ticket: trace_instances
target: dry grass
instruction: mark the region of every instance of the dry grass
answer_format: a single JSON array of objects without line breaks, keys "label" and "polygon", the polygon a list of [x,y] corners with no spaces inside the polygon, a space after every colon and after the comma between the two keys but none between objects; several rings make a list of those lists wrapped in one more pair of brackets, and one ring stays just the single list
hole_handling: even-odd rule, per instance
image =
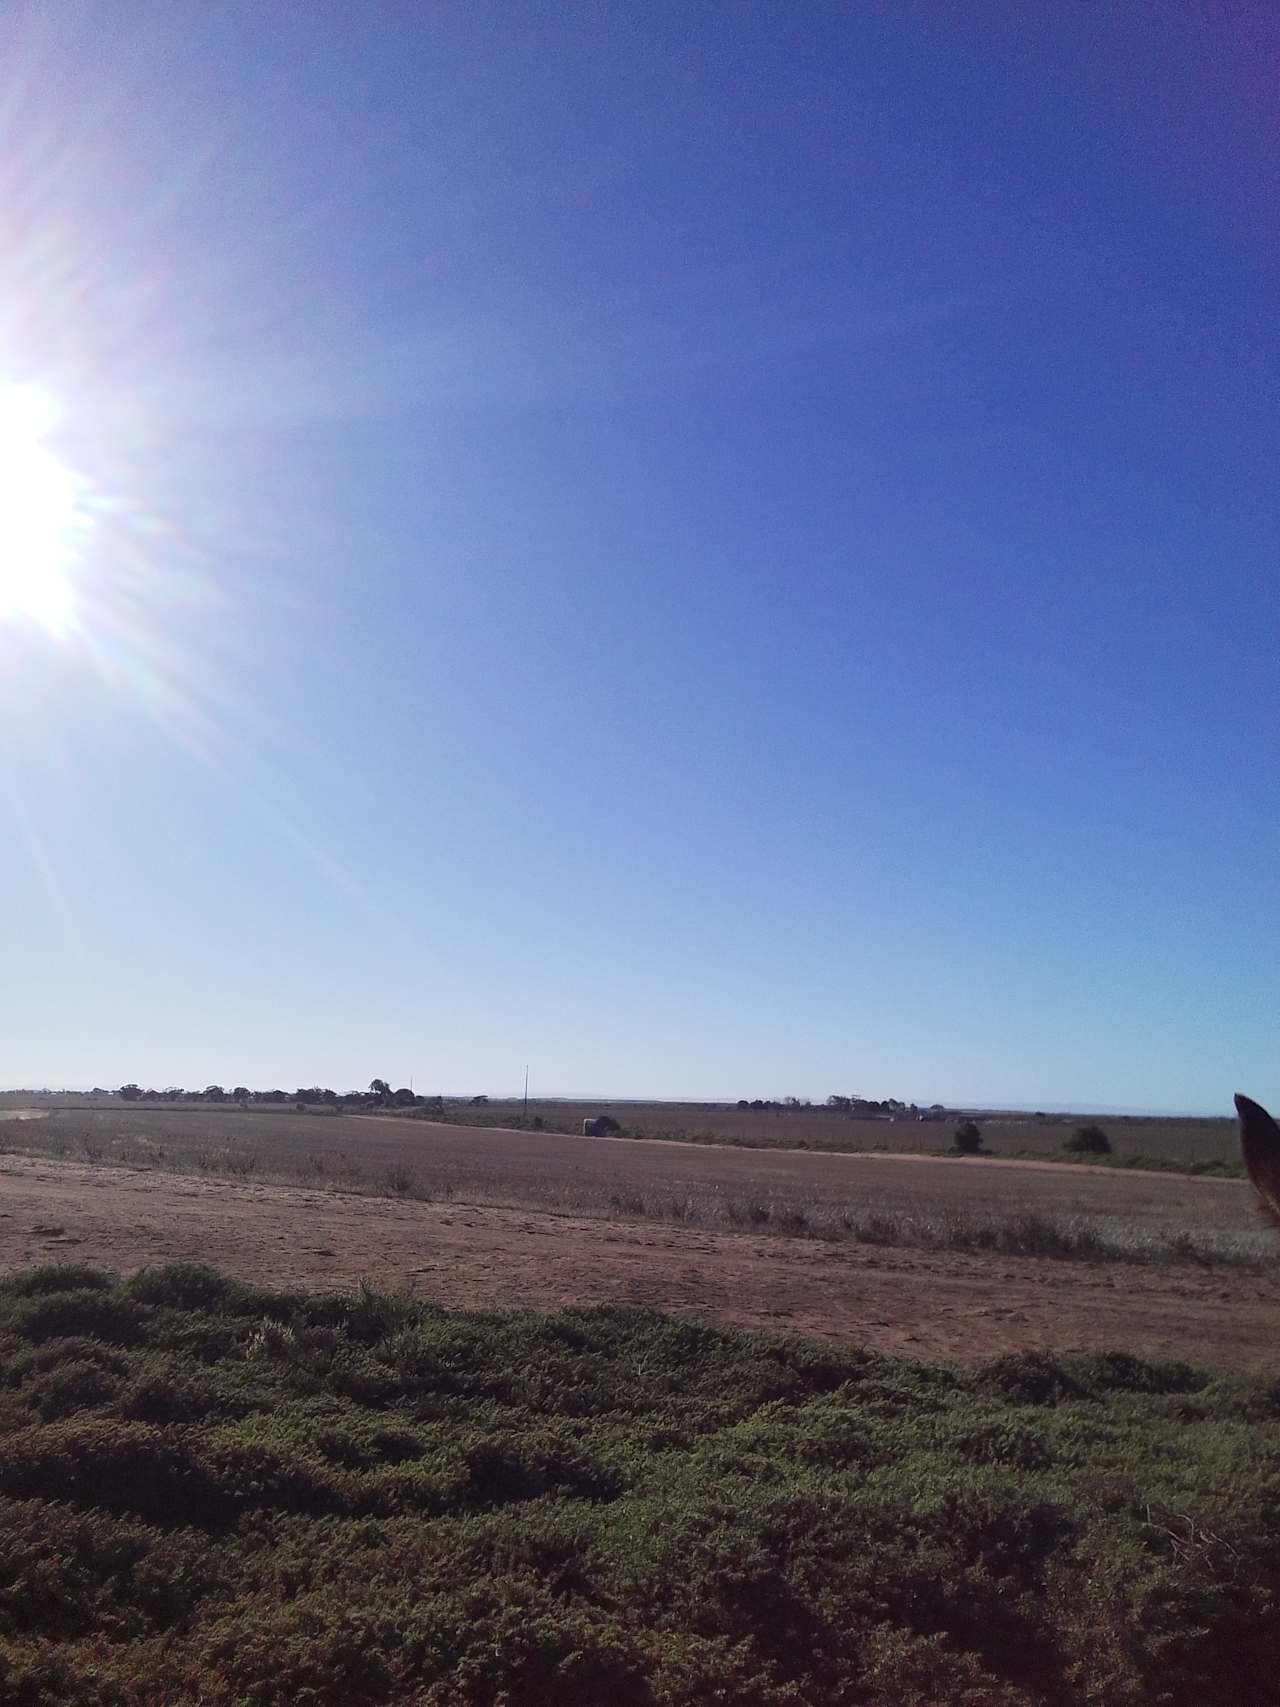
[{"label": "dry grass", "polygon": [[615,1142],[388,1119],[319,1117],[290,1110],[130,1109],[57,1110],[44,1120],[6,1125],[5,1147],[18,1153],[83,1156],[96,1164],[308,1184],[329,1191],[513,1207],[536,1207],[606,1219],[647,1220],[797,1239],[843,1240],[927,1249],[1154,1262],[1242,1263],[1266,1260],[1271,1247],[1251,1208],[1250,1192],[1233,1182],[1073,1168],[1009,1167],[981,1159],[937,1163],[884,1156],[619,1141]]},{"label": "dry grass", "polygon": [[[1141,1158],[1179,1168],[1239,1167],[1234,1119],[1063,1115],[954,1109],[942,1120],[918,1121],[908,1116],[863,1118],[818,1106],[789,1109],[741,1109],[732,1103],[532,1100],[526,1123],[520,1099],[494,1099],[477,1108],[464,1098],[444,1099],[445,1121],[460,1128],[519,1129],[540,1121],[542,1130],[580,1135],[585,1116],[608,1113],[618,1121],[625,1135],[767,1149],[807,1149],[822,1153],[946,1153],[958,1120],[970,1114],[981,1124],[985,1151],[999,1156],[1065,1159],[1064,1145],[1082,1122],[1102,1125],[1113,1144],[1115,1164],[1123,1166]],[[128,1116],[146,1125],[202,1118],[258,1125],[300,1118],[292,1105],[254,1105],[247,1114],[234,1105],[121,1103],[60,1095],[39,1100],[38,1109],[68,1116]],[[31,1112],[30,1096],[0,1092],[0,1114],[7,1122]],[[299,1116],[310,1123],[349,1123],[349,1117],[328,1106],[315,1106]],[[440,1118],[429,1109],[383,1115],[397,1122]]]},{"label": "dry grass", "polygon": [[[546,1129],[580,1133],[584,1115],[610,1113],[629,1135],[674,1138],[689,1142],[741,1144],[765,1148],[804,1148],[833,1153],[876,1151],[940,1153],[946,1150],[962,1113],[955,1111],[942,1121],[917,1121],[911,1117],[861,1119],[822,1107],[765,1110],[741,1109],[732,1104],[692,1104],[603,1101],[596,1103],[531,1101],[529,1117],[539,1116]],[[1234,1119],[1045,1115],[965,1110],[980,1121],[986,1148],[996,1154],[1055,1157],[1080,1123],[1101,1124],[1111,1139],[1118,1159],[1142,1155],[1180,1165],[1223,1163],[1233,1167],[1238,1163]],[[462,1103],[447,1105],[448,1118],[458,1124],[481,1126],[519,1126],[523,1105],[513,1100],[493,1101],[478,1110]]]},{"label": "dry grass", "polygon": [[[616,1219],[664,1221],[780,1236],[909,1248],[1090,1261],[1121,1261],[1148,1264],[1184,1263],[1248,1266],[1264,1263],[1273,1255],[1273,1240],[1261,1229],[1193,1231],[1184,1227],[1146,1226],[1120,1217],[1058,1216],[1028,1211],[967,1213],[944,1209],[856,1213],[822,1204],[777,1206],[757,1201],[729,1200],[708,1205],[686,1198],[652,1198],[614,1193],[608,1197],[608,1210]],[[599,1212],[594,1203],[580,1201],[557,1205],[578,1214]]]}]

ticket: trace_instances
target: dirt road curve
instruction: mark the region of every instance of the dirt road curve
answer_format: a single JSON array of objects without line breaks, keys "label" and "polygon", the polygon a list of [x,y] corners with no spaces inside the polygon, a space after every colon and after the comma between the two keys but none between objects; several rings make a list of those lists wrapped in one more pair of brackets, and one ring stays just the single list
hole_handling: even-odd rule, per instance
[{"label": "dirt road curve", "polygon": [[1120,1348],[1236,1368],[1269,1369],[1280,1363],[1280,1273],[1092,1264],[886,1249],[583,1219],[535,1211],[428,1204],[9,1156],[0,1163],[0,1270],[56,1260],[84,1260],[127,1272],[144,1264],[192,1257],[273,1285],[309,1288],[349,1285],[364,1277],[457,1306],[556,1306],[572,1302],[642,1303],[740,1326],[800,1332],[931,1360],[974,1361],[1011,1349]]}]

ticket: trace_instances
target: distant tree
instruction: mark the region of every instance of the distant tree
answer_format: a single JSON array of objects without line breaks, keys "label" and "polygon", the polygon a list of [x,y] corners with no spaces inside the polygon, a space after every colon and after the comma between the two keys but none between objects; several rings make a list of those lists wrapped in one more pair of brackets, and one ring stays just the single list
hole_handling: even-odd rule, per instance
[{"label": "distant tree", "polygon": [[330,1088],[326,1088],[322,1091],[321,1100],[328,1105],[333,1105],[337,1104],[339,1100],[336,1092]]},{"label": "distant tree", "polygon": [[470,1099],[472,1107],[487,1106],[489,1099],[486,1094],[481,1093],[474,1096]]},{"label": "distant tree", "polygon": [[1079,1154],[1106,1155],[1112,1153],[1112,1144],[1106,1131],[1097,1124],[1079,1126],[1062,1147],[1069,1152]]},{"label": "distant tree", "polygon": [[962,1155],[975,1155],[980,1153],[982,1148],[982,1139],[981,1130],[977,1123],[970,1119],[962,1122],[957,1128],[953,1137],[953,1145],[956,1152]]},{"label": "distant tree", "polygon": [[852,1106],[852,1098],[846,1095],[832,1094],[827,1097],[826,1102],[827,1107],[839,1111],[849,1111]]},{"label": "distant tree", "polygon": [[737,1106],[740,1109],[750,1108],[750,1103],[748,1099],[743,1098],[738,1100]]},{"label": "distant tree", "polygon": [[375,1078],[370,1081],[369,1089],[381,1103],[389,1102],[392,1093],[388,1082],[381,1078]]},{"label": "distant tree", "polygon": [[415,1099],[414,1091],[407,1087],[401,1087],[395,1091],[389,1099],[396,1107],[410,1107],[414,1105]]},{"label": "distant tree", "polygon": [[210,1102],[219,1103],[226,1100],[226,1093],[224,1088],[216,1084],[206,1086],[204,1093],[204,1099]]},{"label": "distant tree", "polygon": [[242,1085],[234,1087],[231,1093],[232,1100],[238,1103],[247,1103],[250,1096],[250,1092],[248,1088]]},{"label": "distant tree", "polygon": [[120,1086],[117,1094],[124,1100],[137,1100],[142,1094],[140,1086],[133,1081]]}]

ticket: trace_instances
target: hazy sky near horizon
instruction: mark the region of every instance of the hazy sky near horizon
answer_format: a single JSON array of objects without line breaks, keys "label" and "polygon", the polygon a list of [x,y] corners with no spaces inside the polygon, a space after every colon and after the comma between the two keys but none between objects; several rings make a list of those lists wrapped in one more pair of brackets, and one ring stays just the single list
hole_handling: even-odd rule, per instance
[{"label": "hazy sky near horizon", "polygon": [[1244,4],[537,5],[44,2],[0,12],[0,684],[0,1084],[365,1084],[374,1074],[445,1091],[538,1089],[655,1096],[860,1095],[1229,1111],[1232,1090],[1280,1102],[1277,757],[1277,12]]}]

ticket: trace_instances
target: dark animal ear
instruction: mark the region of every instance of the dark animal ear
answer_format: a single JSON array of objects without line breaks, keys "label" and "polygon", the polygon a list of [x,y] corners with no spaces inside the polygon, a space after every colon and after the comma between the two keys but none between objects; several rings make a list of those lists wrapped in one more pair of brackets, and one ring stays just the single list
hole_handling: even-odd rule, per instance
[{"label": "dark animal ear", "polygon": [[1265,1212],[1280,1226],[1280,1128],[1263,1107],[1238,1093],[1234,1099],[1238,1114],[1242,1154],[1249,1175],[1261,1199]]}]

